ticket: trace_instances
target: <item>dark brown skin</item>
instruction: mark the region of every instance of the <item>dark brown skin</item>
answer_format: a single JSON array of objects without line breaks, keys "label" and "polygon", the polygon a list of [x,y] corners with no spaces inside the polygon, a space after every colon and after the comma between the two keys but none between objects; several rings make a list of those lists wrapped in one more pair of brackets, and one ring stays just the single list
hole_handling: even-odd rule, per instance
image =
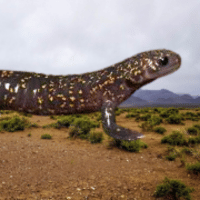
[{"label": "dark brown skin", "polygon": [[146,84],[151,82],[156,79],[167,74],[171,73],[179,68],[181,63],[181,59],[179,55],[169,50],[155,50],[151,51],[145,52],[136,55],[112,66],[99,71],[79,75],[57,76],[33,73],[29,72],[7,71],[0,71],[0,109],[21,111],[40,115],[88,113],[102,110],[103,127],[108,134],[117,139],[132,140],[139,138],[143,135],[127,129],[119,127],[115,123],[114,109],[125,100],[139,88]]}]

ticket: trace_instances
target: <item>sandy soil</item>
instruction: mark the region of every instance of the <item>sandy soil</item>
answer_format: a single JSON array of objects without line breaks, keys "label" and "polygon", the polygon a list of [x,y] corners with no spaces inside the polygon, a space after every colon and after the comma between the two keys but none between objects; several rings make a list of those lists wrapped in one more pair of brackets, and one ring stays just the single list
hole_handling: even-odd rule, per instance
[{"label": "sandy soil", "polygon": [[[91,144],[87,141],[78,139],[74,140],[68,139],[68,129],[63,129],[59,130],[52,128],[44,129],[41,127],[37,128],[33,128],[18,132],[11,133],[5,132],[0,134],[1,141],[0,146],[0,199],[54,199],[58,200],[67,199],[81,199],[96,200],[100,199],[107,200],[124,199],[139,200],[154,199],[153,194],[157,184],[161,183],[165,176],[170,178],[182,180],[186,185],[196,188],[192,195],[193,199],[199,199],[200,194],[199,177],[187,173],[185,167],[181,167],[180,160],[172,162],[165,160],[164,155],[167,149],[167,145],[159,144],[162,136],[155,133],[144,133],[146,137],[142,140],[148,144],[148,148],[138,153],[132,153],[116,148],[108,148],[106,139],[102,144]],[[134,119],[126,119],[122,114],[117,118],[117,122],[125,127],[141,131]],[[31,122],[35,122],[41,126],[55,121],[48,117],[34,116],[29,118]],[[52,134],[52,140],[44,140],[40,139],[41,135],[45,133]],[[177,126],[166,125],[168,130],[177,129]],[[179,125],[178,129],[184,129],[184,126]],[[26,136],[31,132],[31,137]]]}]

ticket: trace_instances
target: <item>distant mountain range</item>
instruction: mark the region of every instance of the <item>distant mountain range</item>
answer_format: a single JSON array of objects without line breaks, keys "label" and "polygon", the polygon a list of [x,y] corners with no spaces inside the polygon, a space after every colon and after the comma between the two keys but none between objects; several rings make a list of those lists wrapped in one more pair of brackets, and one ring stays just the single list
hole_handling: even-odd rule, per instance
[{"label": "distant mountain range", "polygon": [[200,106],[200,97],[198,96],[196,96],[194,97],[189,94],[177,94],[165,89],[157,90],[145,90],[139,89],[128,99],[121,104],[120,107],[144,107],[151,106],[149,107],[160,106],[164,106],[169,107],[167,106],[190,107],[195,107]]}]

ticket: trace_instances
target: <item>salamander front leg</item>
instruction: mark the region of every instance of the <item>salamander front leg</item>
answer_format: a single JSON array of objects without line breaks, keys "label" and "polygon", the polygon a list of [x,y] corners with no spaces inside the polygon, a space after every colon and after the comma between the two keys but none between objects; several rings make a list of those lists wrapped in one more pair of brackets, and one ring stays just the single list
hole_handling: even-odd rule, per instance
[{"label": "salamander front leg", "polygon": [[102,122],[104,130],[107,134],[116,139],[123,140],[134,140],[139,139],[145,136],[142,134],[136,131],[127,129],[117,125],[115,121],[115,113],[114,111],[115,107],[113,103],[113,102],[108,100],[108,101],[105,102],[102,107]]}]

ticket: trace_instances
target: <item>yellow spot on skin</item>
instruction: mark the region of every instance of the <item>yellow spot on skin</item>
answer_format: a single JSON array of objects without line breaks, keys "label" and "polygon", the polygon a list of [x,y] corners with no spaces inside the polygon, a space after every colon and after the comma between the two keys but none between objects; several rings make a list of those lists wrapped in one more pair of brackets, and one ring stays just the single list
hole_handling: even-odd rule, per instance
[{"label": "yellow spot on skin", "polygon": [[74,107],[74,104],[69,104],[70,107]]},{"label": "yellow spot on skin", "polygon": [[13,88],[10,88],[10,92],[13,93],[14,92]]},{"label": "yellow spot on skin", "polygon": [[20,86],[25,89],[26,88],[26,84],[25,83]]},{"label": "yellow spot on skin", "polygon": [[83,93],[82,90],[79,90],[78,93],[81,94]]},{"label": "yellow spot on skin", "polygon": [[81,101],[83,104],[84,100],[85,99],[80,99],[80,103]]},{"label": "yellow spot on skin", "polygon": [[73,94],[73,91],[69,91],[69,94]]},{"label": "yellow spot on skin", "polygon": [[60,107],[62,108],[65,107],[66,103],[65,101]]},{"label": "yellow spot on skin", "polygon": [[48,99],[51,101],[53,101],[53,97],[52,96]]},{"label": "yellow spot on skin", "polygon": [[41,86],[43,87],[41,88],[46,88],[46,84]]},{"label": "yellow spot on skin", "polygon": [[63,94],[58,94],[57,97],[63,97]]},{"label": "yellow spot on skin", "polygon": [[120,85],[120,89],[123,90],[126,88],[122,85]]},{"label": "yellow spot on skin", "polygon": [[106,90],[103,94],[103,96],[105,96],[107,92]]},{"label": "yellow spot on skin", "polygon": [[61,99],[65,101],[67,99],[64,97]]},{"label": "yellow spot on skin", "polygon": [[73,101],[75,100],[75,97],[70,97],[70,100]]},{"label": "yellow spot on skin", "polygon": [[42,97],[38,97],[38,103],[41,104],[42,104],[44,100],[43,99]]}]

